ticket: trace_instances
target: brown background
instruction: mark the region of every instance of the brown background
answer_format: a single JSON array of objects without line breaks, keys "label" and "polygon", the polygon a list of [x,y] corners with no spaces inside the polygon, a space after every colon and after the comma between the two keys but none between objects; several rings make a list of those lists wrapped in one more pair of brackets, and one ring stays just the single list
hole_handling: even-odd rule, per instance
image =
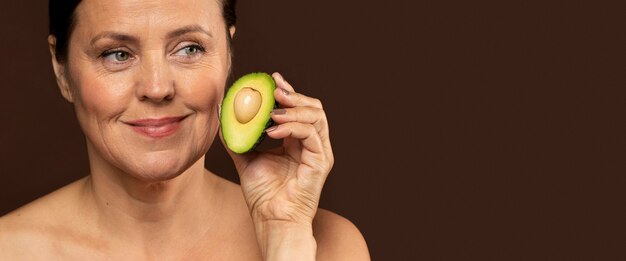
[{"label": "brown background", "polygon": [[[575,1],[352,1],[319,0],[315,1],[266,1],[240,1],[238,12],[240,18],[235,44],[235,76],[254,71],[281,71],[300,92],[322,99],[330,121],[336,164],[324,189],[321,206],[350,218],[367,238],[373,260],[626,260],[625,197],[626,113],[626,17],[623,4]],[[47,21],[46,0],[0,1],[0,74],[2,95],[0,105],[0,215],[87,174],[85,145],[70,105],[61,98],[55,86],[46,45]],[[216,143],[208,154],[207,167],[234,181],[238,178],[220,143]]]}]

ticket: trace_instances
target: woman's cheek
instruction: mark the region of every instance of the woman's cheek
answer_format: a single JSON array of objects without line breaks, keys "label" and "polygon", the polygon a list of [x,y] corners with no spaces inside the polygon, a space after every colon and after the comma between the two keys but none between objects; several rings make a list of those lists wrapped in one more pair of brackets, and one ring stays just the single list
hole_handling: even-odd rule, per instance
[{"label": "woman's cheek", "polygon": [[132,97],[132,94],[122,81],[122,83],[114,81],[107,81],[107,83],[103,82],[88,82],[83,84],[83,92],[82,99],[87,110],[94,115],[101,121],[107,121],[116,118],[124,112],[130,102],[129,97]]},{"label": "woman's cheek", "polygon": [[132,97],[132,78],[128,73],[110,74],[104,74],[96,70],[78,70],[74,75],[75,81],[73,85],[76,94],[81,107],[93,116],[101,120],[113,118],[123,113],[129,104]]},{"label": "woman's cheek", "polygon": [[216,108],[224,93],[225,79],[221,73],[209,72],[204,71],[191,74],[183,78],[181,83],[176,90],[181,99],[190,107],[195,110],[202,113],[211,113]]}]

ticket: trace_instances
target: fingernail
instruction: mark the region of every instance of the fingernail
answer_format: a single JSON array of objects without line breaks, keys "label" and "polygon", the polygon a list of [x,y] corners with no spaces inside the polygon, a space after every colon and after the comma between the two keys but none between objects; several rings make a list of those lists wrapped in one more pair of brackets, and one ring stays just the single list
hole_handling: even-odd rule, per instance
[{"label": "fingernail", "polygon": [[273,131],[277,129],[278,127],[279,126],[275,125],[273,126],[272,126],[266,129],[265,132],[268,133]]},{"label": "fingernail", "polygon": [[286,113],[286,110],[281,108],[277,109],[276,109],[271,112],[272,115],[282,115]]},{"label": "fingernail", "polygon": [[279,88],[284,95],[288,95],[291,93],[289,91],[283,88]]}]

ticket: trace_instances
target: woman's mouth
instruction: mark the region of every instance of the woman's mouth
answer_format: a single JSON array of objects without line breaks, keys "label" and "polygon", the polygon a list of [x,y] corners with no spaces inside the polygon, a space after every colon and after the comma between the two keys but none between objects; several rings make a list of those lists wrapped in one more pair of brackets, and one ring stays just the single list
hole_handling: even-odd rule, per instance
[{"label": "woman's mouth", "polygon": [[181,122],[188,116],[180,116],[178,117],[174,117],[152,118],[141,119],[130,121],[125,121],[124,123],[130,126],[136,132],[143,135],[154,138],[160,138],[168,136],[173,134],[180,128]]}]

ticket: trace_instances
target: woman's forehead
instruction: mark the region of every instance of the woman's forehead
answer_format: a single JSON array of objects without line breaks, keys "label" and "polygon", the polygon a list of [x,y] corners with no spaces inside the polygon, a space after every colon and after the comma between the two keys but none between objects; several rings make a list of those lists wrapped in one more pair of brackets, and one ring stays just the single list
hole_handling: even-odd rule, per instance
[{"label": "woman's forehead", "polygon": [[158,34],[166,32],[173,28],[177,28],[191,24],[199,25],[208,31],[213,31],[223,26],[222,10],[218,0],[83,0],[76,10],[76,25],[75,30],[88,34],[96,34],[101,31],[112,30],[143,34]]}]

